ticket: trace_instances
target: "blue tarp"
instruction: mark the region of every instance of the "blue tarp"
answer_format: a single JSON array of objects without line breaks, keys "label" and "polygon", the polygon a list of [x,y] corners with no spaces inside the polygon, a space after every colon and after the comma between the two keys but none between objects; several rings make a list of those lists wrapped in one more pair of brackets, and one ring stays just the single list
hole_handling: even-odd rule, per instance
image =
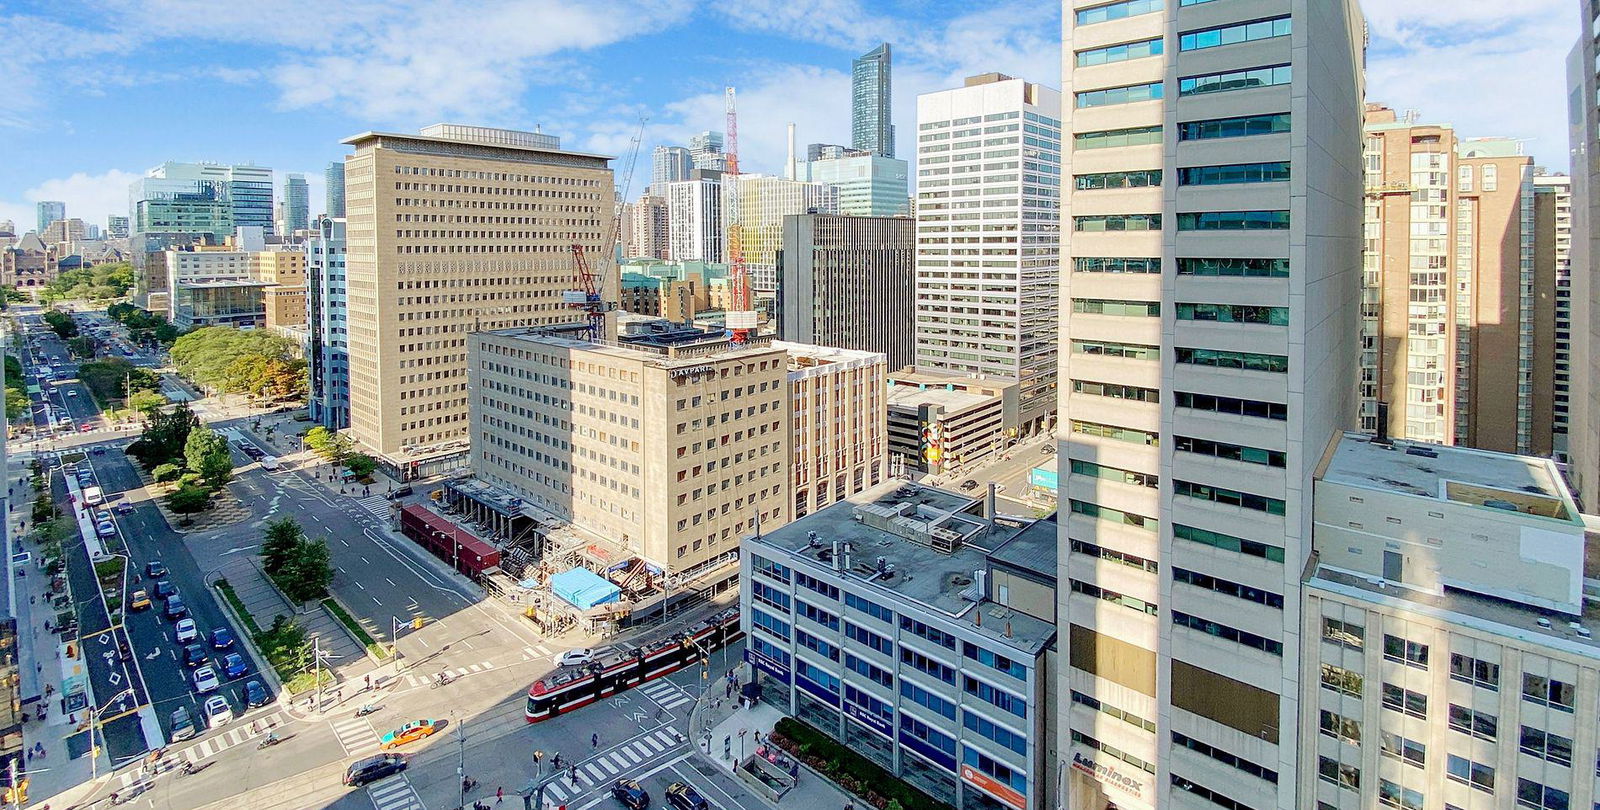
[{"label": "blue tarp", "polygon": [[620,601],[620,588],[585,568],[578,567],[552,576],[550,580],[551,591],[558,597],[581,610],[586,610],[600,604]]}]

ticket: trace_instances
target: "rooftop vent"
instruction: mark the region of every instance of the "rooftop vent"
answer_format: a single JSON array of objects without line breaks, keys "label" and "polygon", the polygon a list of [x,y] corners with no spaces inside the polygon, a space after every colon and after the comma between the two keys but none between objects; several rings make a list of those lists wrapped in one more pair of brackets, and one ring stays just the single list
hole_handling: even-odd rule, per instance
[{"label": "rooftop vent", "polygon": [[1435,450],[1418,445],[1410,445],[1405,451],[1407,455],[1424,457],[1429,458],[1437,458],[1438,454]]}]

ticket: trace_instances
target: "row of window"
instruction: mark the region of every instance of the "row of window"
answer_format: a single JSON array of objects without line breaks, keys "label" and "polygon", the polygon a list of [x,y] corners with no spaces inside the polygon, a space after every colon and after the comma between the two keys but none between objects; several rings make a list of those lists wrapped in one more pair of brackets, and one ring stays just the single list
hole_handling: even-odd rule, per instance
[{"label": "row of window", "polygon": [[1264,210],[1262,211],[1215,211],[1178,213],[1177,218],[1177,227],[1179,231],[1258,230],[1284,230],[1290,228],[1290,212],[1286,210]]},{"label": "row of window", "polygon": [[1176,309],[1176,318],[1180,320],[1255,324],[1285,326],[1289,324],[1289,310],[1285,307],[1225,304],[1197,303],[1178,303]]},{"label": "row of window", "polygon": [[1159,169],[1140,170],[1074,175],[1075,189],[1081,191],[1091,190],[1122,189],[1161,186],[1163,172]]},{"label": "row of window", "polygon": [[1286,504],[1283,500],[1220,487],[1179,480],[1174,480],[1174,494],[1220,504],[1240,507],[1273,515],[1282,516],[1286,514]]},{"label": "row of window", "polygon": [[1073,458],[1070,462],[1070,469],[1072,474],[1089,476],[1119,483],[1154,488],[1158,486],[1159,476],[1155,474],[1131,471]]},{"label": "row of window", "polygon": [[1172,571],[1174,581],[1278,609],[1283,608],[1283,597],[1273,592],[1203,573],[1173,566]]},{"label": "row of window", "polygon": [[1158,214],[1123,214],[1121,215],[1094,215],[1073,217],[1074,230],[1080,232],[1158,231],[1162,226],[1162,216]]},{"label": "row of window", "polygon": [[1074,271],[1088,273],[1137,274],[1159,274],[1161,270],[1160,258],[1074,257]]},{"label": "row of window", "polygon": [[1202,50],[1226,45],[1290,35],[1292,31],[1291,19],[1287,17],[1276,18],[1230,25],[1182,34],[1179,38],[1180,51]]},{"label": "row of window", "polygon": [[1121,426],[1090,422],[1079,420],[1072,420],[1071,425],[1072,432],[1080,434],[1151,446],[1159,446],[1159,435],[1155,433]]},{"label": "row of window", "polygon": [[1288,356],[1247,352],[1179,347],[1176,350],[1176,363],[1212,367],[1278,373],[1288,373]]},{"label": "row of window", "polygon": [[1212,74],[1179,78],[1179,96],[1185,96],[1270,86],[1288,85],[1292,80],[1292,71],[1290,65],[1278,65]]},{"label": "row of window", "polygon": [[1221,533],[1180,524],[1173,524],[1173,537],[1224,550],[1253,556],[1279,563],[1284,562],[1284,549],[1256,541]]},{"label": "row of window", "polygon": [[1176,407],[1225,414],[1280,420],[1287,420],[1287,404],[1179,391],[1174,394]]},{"label": "row of window", "polygon": [[1175,441],[1176,450],[1230,460],[1282,468],[1286,466],[1286,456],[1284,452],[1240,445],[1186,436],[1176,436]]},{"label": "row of window", "polygon": [[1284,182],[1290,180],[1290,161],[1273,161],[1269,162],[1190,167],[1179,169],[1179,186],[1190,186],[1242,184],[1270,182]]},{"label": "row of window", "polygon": [[1112,522],[1152,531],[1156,530],[1158,521],[1153,518],[1104,506],[1095,503],[1071,499],[1069,503],[1069,511],[1075,514],[1083,515],[1090,518]]},{"label": "row of window", "polygon": [[[1183,122],[1177,124],[1179,141],[1210,140],[1287,133],[1290,129],[1290,113],[1267,113]],[[1163,140],[1163,126],[1158,125],[1140,127],[1073,133],[1073,146],[1075,150],[1086,150],[1160,144]]]},{"label": "row of window", "polygon": [[1159,402],[1159,391],[1155,389],[1117,384],[1078,380],[1073,380],[1073,389],[1075,393],[1144,402],[1155,403]]},{"label": "row of window", "polygon": [[1125,43],[1104,47],[1079,51],[1074,55],[1077,67],[1086,67],[1114,63],[1164,54],[1164,39],[1158,38],[1136,42]]},{"label": "row of window", "polygon": [[1073,298],[1072,303],[1072,312],[1080,314],[1091,314],[1130,317],[1160,317],[1160,303],[1155,301],[1095,299]]},{"label": "row of window", "polygon": [[1266,652],[1273,655],[1282,656],[1284,647],[1281,642],[1217,622],[1174,610],[1172,614],[1173,625],[1186,627],[1248,647]]},{"label": "row of window", "polygon": [[1152,345],[1080,340],[1075,339],[1070,342],[1073,353],[1130,359],[1153,360],[1159,359],[1159,347]]}]

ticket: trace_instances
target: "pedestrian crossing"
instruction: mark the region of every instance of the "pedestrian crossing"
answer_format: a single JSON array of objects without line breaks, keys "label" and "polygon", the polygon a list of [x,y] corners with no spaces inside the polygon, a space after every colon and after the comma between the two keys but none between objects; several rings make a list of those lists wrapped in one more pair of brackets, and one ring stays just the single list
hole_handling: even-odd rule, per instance
[{"label": "pedestrian crossing", "polygon": [[671,682],[664,679],[653,681],[642,686],[637,689],[665,710],[692,702],[693,698],[688,695],[682,688]]},{"label": "pedestrian crossing", "polygon": [[[238,745],[263,736],[286,722],[287,718],[283,713],[277,712],[254,720],[248,724],[239,724],[218,733],[172,755],[178,760],[174,765],[181,767],[181,763],[197,764],[202,761]],[[142,777],[141,769],[135,768],[118,776],[122,788],[130,787]]]},{"label": "pedestrian crossing", "polygon": [[375,752],[381,744],[376,733],[369,721],[363,718],[346,718],[339,720],[330,720],[329,722],[347,756],[357,756]]},{"label": "pedestrian crossing", "polygon": [[549,657],[553,651],[549,648],[542,644],[536,644],[531,646],[526,646],[522,648],[522,660],[526,661]]},{"label": "pedestrian crossing", "polygon": [[424,805],[410,784],[406,776],[402,774],[395,777],[383,780],[368,787],[366,792],[377,810],[426,810]]},{"label": "pedestrian crossing", "polygon": [[576,797],[597,786],[608,785],[618,779],[635,772],[644,764],[674,750],[680,744],[677,735],[670,729],[662,728],[649,735],[593,756],[576,767],[576,783],[570,775],[575,772],[569,768],[564,768],[568,774],[548,784],[544,795],[558,803]]},{"label": "pedestrian crossing", "polygon": [[390,512],[390,501],[381,494],[374,495],[357,498],[356,502],[367,511],[379,519],[387,522]]},{"label": "pedestrian crossing", "polygon": [[[486,661],[458,668],[443,671],[452,681],[467,675],[490,671],[495,668],[492,663]],[[406,673],[404,678],[409,686],[416,687],[426,685],[431,681],[437,681],[439,673]]]}]

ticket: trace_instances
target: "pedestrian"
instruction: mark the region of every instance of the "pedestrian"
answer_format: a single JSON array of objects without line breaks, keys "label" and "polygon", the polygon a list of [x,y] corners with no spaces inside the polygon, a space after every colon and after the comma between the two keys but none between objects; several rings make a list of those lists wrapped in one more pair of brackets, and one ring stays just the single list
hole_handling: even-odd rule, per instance
[{"label": "pedestrian", "polygon": [[370,690],[372,687],[372,680],[370,675],[366,675],[364,678],[365,689]]},{"label": "pedestrian", "polygon": [[591,734],[591,743],[592,749],[597,749],[598,745],[598,733]]},{"label": "pedestrian", "polygon": [[732,684],[728,682],[725,689],[725,698],[731,699],[731,693],[733,689]]},{"label": "pedestrian", "polygon": [[575,787],[579,784],[578,773],[576,765],[569,766],[569,778]]},{"label": "pedestrian", "polygon": [[496,802],[496,806],[503,802],[504,792],[503,786],[497,787]]}]

